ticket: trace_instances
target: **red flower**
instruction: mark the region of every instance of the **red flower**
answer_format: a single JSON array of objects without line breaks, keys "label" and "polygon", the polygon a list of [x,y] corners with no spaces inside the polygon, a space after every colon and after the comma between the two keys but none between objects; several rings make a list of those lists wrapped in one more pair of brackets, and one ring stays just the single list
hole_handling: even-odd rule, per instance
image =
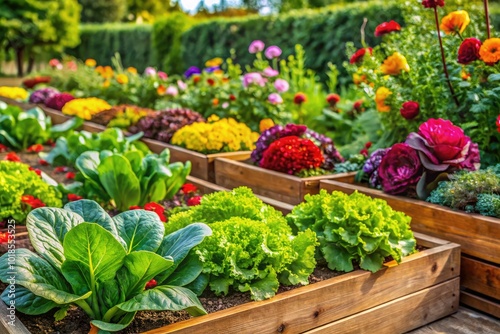
[{"label": "red flower", "polygon": [[193,192],[196,192],[198,190],[196,186],[190,183],[185,183],[182,187],[181,189],[185,194]]},{"label": "red flower", "polygon": [[2,144],[0,144],[0,153],[6,152],[8,151],[8,147]]},{"label": "red flower", "polygon": [[66,179],[71,180],[75,179],[75,175],[76,176],[74,172],[67,172],[65,176]]},{"label": "red flower", "polygon": [[21,160],[19,156],[14,152],[10,152],[5,156],[4,160],[15,162],[21,162]]},{"label": "red flower", "polygon": [[362,62],[365,55],[368,49],[368,51],[371,56],[373,48],[368,47],[370,48],[363,48],[358,50],[351,56],[350,61],[351,64],[358,64],[358,65]]},{"label": "red flower", "polygon": [[423,0],[422,3],[422,5],[426,8],[435,8],[439,6],[439,7],[443,7],[445,5],[444,0]]},{"label": "red flower", "polygon": [[37,175],[41,176],[41,171],[40,169],[36,169],[32,167],[29,167],[29,170],[34,171]]},{"label": "red flower", "polygon": [[145,210],[155,212],[159,217],[162,222],[166,222],[167,220],[164,214],[165,210],[163,206],[157,203],[153,202],[143,205]]},{"label": "red flower", "polygon": [[30,89],[41,83],[49,83],[51,79],[51,77],[47,76],[40,76],[33,78],[24,80],[22,84],[27,88]]},{"label": "red flower", "polygon": [[147,282],[145,288],[146,290],[151,289],[157,286],[157,281],[155,279],[151,279],[151,280]]},{"label": "red flower", "polygon": [[414,119],[419,113],[419,106],[418,102],[412,101],[408,101],[404,103],[403,103],[402,107],[400,110],[401,115],[406,119],[409,120]]},{"label": "red flower", "polygon": [[54,170],[55,173],[63,173],[68,172],[69,168],[65,166],[59,166],[61,167],[56,167]]},{"label": "red flower", "polygon": [[43,166],[48,166],[49,164],[46,160],[42,159],[40,159],[39,162],[40,165]]},{"label": "red flower", "polygon": [[300,105],[305,102],[307,101],[307,97],[304,93],[300,92],[299,92],[295,94],[294,99],[294,103],[298,105]]},{"label": "red flower", "polygon": [[369,143],[368,141],[365,145],[366,150],[367,149],[371,148],[372,144],[373,143],[369,141]]},{"label": "red flower", "polygon": [[68,194],[67,196],[69,201],[71,202],[83,199],[83,197],[76,194]]},{"label": "red flower", "polygon": [[458,60],[457,58],[458,63],[466,65],[473,61],[480,59],[479,51],[482,44],[480,40],[475,38],[465,38],[461,44],[458,50]]},{"label": "red flower", "polygon": [[500,131],[500,114],[497,118],[496,122],[497,130],[499,133]]},{"label": "red flower", "polygon": [[306,169],[312,169],[320,167],[324,161],[324,158],[319,148],[309,139],[303,139],[296,136],[286,136],[275,141],[264,151],[263,156],[260,162],[260,167],[290,174],[295,174]]},{"label": "red flower", "polygon": [[45,144],[50,146],[55,147],[56,143],[51,139],[48,139]]},{"label": "red flower", "polygon": [[32,207],[32,209],[35,209],[41,207],[45,207],[46,205],[39,199],[31,195],[25,195],[21,197],[21,201],[26,204]]},{"label": "red flower", "polygon": [[44,148],[43,145],[39,144],[35,144],[27,148],[27,152],[33,153],[37,153],[43,151]]},{"label": "red flower", "polygon": [[7,232],[0,232],[0,244],[3,243],[7,243],[9,239],[9,233]]},{"label": "red flower", "polygon": [[375,28],[375,36],[377,37],[396,31],[400,31],[401,27],[398,23],[393,20],[390,20],[392,21],[382,23]]},{"label": "red flower", "polygon": [[187,201],[187,205],[190,206],[195,206],[200,204],[201,200],[202,197],[200,196],[195,196],[193,197],[188,199]]},{"label": "red flower", "polygon": [[207,82],[210,86],[214,86],[215,85],[215,81],[211,78],[209,78],[208,77]]},{"label": "red flower", "polygon": [[229,98],[231,101],[235,101],[236,100],[236,96],[232,94],[231,95],[230,93]]},{"label": "red flower", "polygon": [[366,157],[368,157],[369,152],[368,151],[366,148],[364,148],[360,150],[360,154],[361,154]]},{"label": "red flower", "polygon": [[353,105],[353,109],[359,112],[360,111],[362,111],[363,102],[364,102],[362,99],[360,100],[355,101]]},{"label": "red flower", "polygon": [[327,101],[331,106],[335,106],[340,100],[341,99],[339,95],[337,94],[328,94],[326,98]]},{"label": "red flower", "polygon": [[129,210],[137,210],[142,209],[140,206],[136,205],[135,206],[131,206],[130,205]]},{"label": "red flower", "polygon": [[197,75],[195,75],[194,77],[193,75],[193,80],[194,84],[197,84],[201,79],[201,77]]}]

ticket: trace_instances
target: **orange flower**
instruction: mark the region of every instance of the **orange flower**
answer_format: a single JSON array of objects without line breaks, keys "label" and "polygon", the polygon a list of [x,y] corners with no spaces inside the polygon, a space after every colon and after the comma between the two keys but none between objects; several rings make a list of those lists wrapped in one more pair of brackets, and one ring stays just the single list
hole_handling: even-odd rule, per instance
[{"label": "orange flower", "polygon": [[95,70],[96,72],[102,75],[102,74],[104,71],[104,70],[103,66],[100,65],[96,67]]},{"label": "orange flower", "polygon": [[274,126],[275,124],[273,120],[269,118],[265,118],[267,119],[262,119],[259,124],[259,129],[261,133],[270,128]]},{"label": "orange flower", "polygon": [[219,103],[219,99],[218,98],[214,98],[212,101],[213,106],[217,106]]},{"label": "orange flower", "polygon": [[129,78],[124,74],[120,74],[116,76],[116,79],[119,84],[127,84],[129,82]]},{"label": "orange flower", "polygon": [[385,104],[386,100],[392,93],[388,88],[384,87],[379,87],[376,92],[375,100],[378,112],[387,112],[391,110],[391,107]]},{"label": "orange flower", "polygon": [[193,76],[193,81],[195,84],[199,82],[201,79],[201,77],[197,75]]},{"label": "orange flower", "polygon": [[440,28],[447,34],[454,34],[463,32],[470,22],[469,16],[467,12],[462,10],[452,12],[443,18],[441,22]]},{"label": "orange flower", "polygon": [[354,73],[353,76],[353,81],[355,85],[358,85],[363,82],[366,83],[367,81],[366,75],[362,74],[362,75],[357,74],[359,73]]},{"label": "orange flower", "polygon": [[490,65],[496,64],[500,59],[500,38],[490,38],[485,41],[482,45],[479,51],[480,56],[482,60],[486,63]]},{"label": "orange flower", "polygon": [[96,60],[89,58],[90,59],[86,59],[85,64],[86,66],[91,67],[95,67],[96,65]]},{"label": "orange flower", "polygon": [[132,74],[136,74],[138,73],[136,68],[134,67],[129,67],[125,70],[128,72]]},{"label": "orange flower", "polygon": [[110,85],[110,81],[109,80],[105,80],[103,84],[104,89],[105,88],[108,88]]},{"label": "orange flower", "polygon": [[157,91],[158,95],[163,95],[165,94],[167,89],[166,88],[165,86],[161,85],[157,88]]},{"label": "orange flower", "polygon": [[102,71],[101,76],[104,78],[108,79],[113,77],[113,69],[109,66],[105,66]]},{"label": "orange flower", "polygon": [[461,72],[461,76],[462,80],[466,81],[467,80],[471,77],[471,74],[466,72],[467,71],[463,70]]},{"label": "orange flower", "polygon": [[398,75],[403,71],[409,72],[410,68],[405,57],[399,53],[394,51],[393,55],[390,56],[386,58],[380,68],[381,72],[386,75]]}]

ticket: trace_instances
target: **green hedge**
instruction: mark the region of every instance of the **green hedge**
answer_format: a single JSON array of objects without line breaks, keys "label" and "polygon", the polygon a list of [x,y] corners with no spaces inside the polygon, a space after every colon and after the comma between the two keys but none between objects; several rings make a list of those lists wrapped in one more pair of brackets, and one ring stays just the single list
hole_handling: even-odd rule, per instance
[{"label": "green hedge", "polygon": [[154,62],[152,51],[152,26],[148,24],[84,24],[80,26],[80,35],[81,43],[78,47],[66,50],[67,53],[83,60],[89,58],[93,58],[101,65],[111,65],[111,59],[116,52],[120,53],[122,62],[125,67],[132,66],[136,67],[139,71],[143,71],[146,67],[152,65]]}]

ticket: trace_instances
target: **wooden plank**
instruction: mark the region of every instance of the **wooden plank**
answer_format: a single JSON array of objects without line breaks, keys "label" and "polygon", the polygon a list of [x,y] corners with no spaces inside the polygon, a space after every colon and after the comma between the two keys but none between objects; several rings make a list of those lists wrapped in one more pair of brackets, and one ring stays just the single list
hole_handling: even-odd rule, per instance
[{"label": "wooden plank", "polygon": [[348,334],[369,333],[386,334],[403,333],[449,315],[457,311],[459,300],[459,277],[437,285],[411,294],[335,322],[303,333],[306,334]]},{"label": "wooden plank", "polygon": [[0,302],[0,333],[5,334],[32,334],[15,315],[16,310],[13,315],[15,320],[14,326],[8,323],[9,321],[14,320],[9,317],[11,313],[7,306],[4,302]]},{"label": "wooden plank", "polygon": [[320,187],[329,191],[341,191],[349,194],[357,190],[357,191],[375,198],[380,198],[386,200],[393,209],[404,212],[413,218],[411,226],[413,230],[429,235],[439,237],[460,244],[464,253],[493,263],[500,264],[500,242],[500,219],[473,214],[455,211],[445,207],[417,200],[385,194],[381,191],[358,185],[344,183],[333,180],[321,181]]},{"label": "wooden plank", "polygon": [[18,106],[19,107],[25,110],[28,110],[33,108],[37,106],[36,104],[31,104],[27,102],[19,101],[15,100],[0,96],[0,101],[2,101],[10,105]]},{"label": "wooden plank", "polygon": [[448,243],[417,253],[405,258],[400,265],[384,269],[374,274],[359,270],[321,282],[286,292],[264,301],[248,303],[211,314],[195,318],[147,332],[148,334],[173,333],[205,334],[208,327],[212,333],[233,333],[244,334],[285,332],[290,333],[299,333],[346,317],[457,277],[459,273],[459,249],[457,244]]},{"label": "wooden plank", "polygon": [[467,305],[469,307],[479,310],[495,317],[500,318],[500,303],[475,295],[472,293],[464,291],[461,291],[460,296],[460,300],[461,304]]},{"label": "wooden plank", "polygon": [[493,264],[484,262],[464,256],[461,257],[461,275],[462,279],[461,284],[463,287],[498,300],[500,308],[500,266]]}]

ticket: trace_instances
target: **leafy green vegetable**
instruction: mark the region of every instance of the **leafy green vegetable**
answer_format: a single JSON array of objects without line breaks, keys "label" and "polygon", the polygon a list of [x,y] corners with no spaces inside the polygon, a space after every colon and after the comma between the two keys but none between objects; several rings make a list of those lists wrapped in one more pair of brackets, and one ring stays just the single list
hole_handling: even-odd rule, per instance
[{"label": "leafy green vegetable", "polygon": [[390,256],[399,263],[402,257],[411,254],[415,249],[416,242],[410,229],[410,218],[401,212],[395,211],[384,201],[379,199],[373,199],[365,195],[355,192],[349,195],[339,192],[328,193],[324,189],[317,195],[307,195],[304,202],[294,208],[287,218],[289,223],[294,226],[300,231],[311,229],[316,232],[320,245],[321,256],[326,260],[330,269],[349,272],[354,269],[353,260],[359,262],[361,268],[375,272],[381,268],[385,258]]},{"label": "leafy green vegetable", "polygon": [[[189,251],[212,232],[205,224],[194,224],[163,238],[164,226],[155,213],[143,210],[128,211],[112,218],[95,202],[86,200],[69,203],[62,209],[45,207],[34,210],[27,218],[27,228],[36,254],[27,249],[16,249],[16,262],[11,262],[7,253],[0,257],[0,279],[6,284],[9,280],[9,272],[16,271],[16,308],[21,312],[32,315],[45,313],[55,308],[61,308],[55,315],[58,320],[65,316],[68,306],[72,304],[80,307],[93,319],[92,324],[104,331],[118,331],[128,326],[138,310],[186,310],[193,315],[207,314],[195,294],[186,286],[197,279],[202,270],[201,262],[193,262]],[[146,283],[155,278],[159,284],[155,287],[145,291]],[[4,302],[9,303],[7,288],[1,297]],[[186,278],[180,281],[178,273],[182,273]]]},{"label": "leafy green vegetable", "polygon": [[32,210],[30,206],[22,202],[22,196],[26,195],[30,195],[40,200],[48,206],[58,207],[62,207],[61,193],[54,187],[44,182],[42,178],[34,172],[29,170],[29,166],[18,162],[0,161],[0,221],[12,217],[19,223],[25,222],[27,214]]},{"label": "leafy green vegetable", "polygon": [[96,151],[100,152],[106,150],[121,154],[138,151],[145,155],[151,152],[144,143],[137,141],[142,137],[142,133],[127,137],[124,134],[122,130],[115,128],[108,128],[102,132],[96,133],[92,133],[85,131],[76,132],[74,131],[64,137],[59,138],[56,142],[56,146],[48,153],[39,154],[43,159],[54,166],[65,166],[74,165],[77,158],[83,153],[87,151]]},{"label": "leafy green vegetable", "polygon": [[176,214],[170,218],[166,228],[167,232],[173,231],[196,222],[203,222],[209,224],[214,234],[194,249],[198,259],[203,265],[203,273],[207,275],[210,289],[217,294],[227,294],[231,287],[243,292],[249,291],[253,300],[260,300],[273,297],[281,283],[287,285],[308,284],[308,278],[315,267],[314,251],[317,244],[315,233],[310,230],[302,231],[296,237],[280,212],[262,202],[247,188],[241,187],[231,191],[214,193],[203,197],[200,205],[193,207],[189,211]]},{"label": "leafy green vegetable", "polygon": [[127,210],[130,206],[137,205],[143,206],[144,204],[172,198],[184,183],[191,169],[191,165],[189,161],[184,164],[178,162],[169,164],[169,152],[167,148],[160,154],[149,154],[145,156],[141,151],[130,151],[124,154],[120,154],[105,150],[101,152],[93,151],[84,152],[76,159],[76,168],[80,171],[83,182],[82,188],[77,191],[89,198],[97,197],[105,201],[111,200],[113,206],[122,211]]},{"label": "leafy green vegetable", "polygon": [[51,119],[45,115],[41,109],[37,107],[24,112],[21,108],[10,106],[3,108],[0,104],[0,143],[15,149],[25,149],[30,146],[36,144],[42,144],[46,142],[50,139],[55,139],[80,126],[84,123],[80,118],[74,118],[60,125],[52,126]]}]

